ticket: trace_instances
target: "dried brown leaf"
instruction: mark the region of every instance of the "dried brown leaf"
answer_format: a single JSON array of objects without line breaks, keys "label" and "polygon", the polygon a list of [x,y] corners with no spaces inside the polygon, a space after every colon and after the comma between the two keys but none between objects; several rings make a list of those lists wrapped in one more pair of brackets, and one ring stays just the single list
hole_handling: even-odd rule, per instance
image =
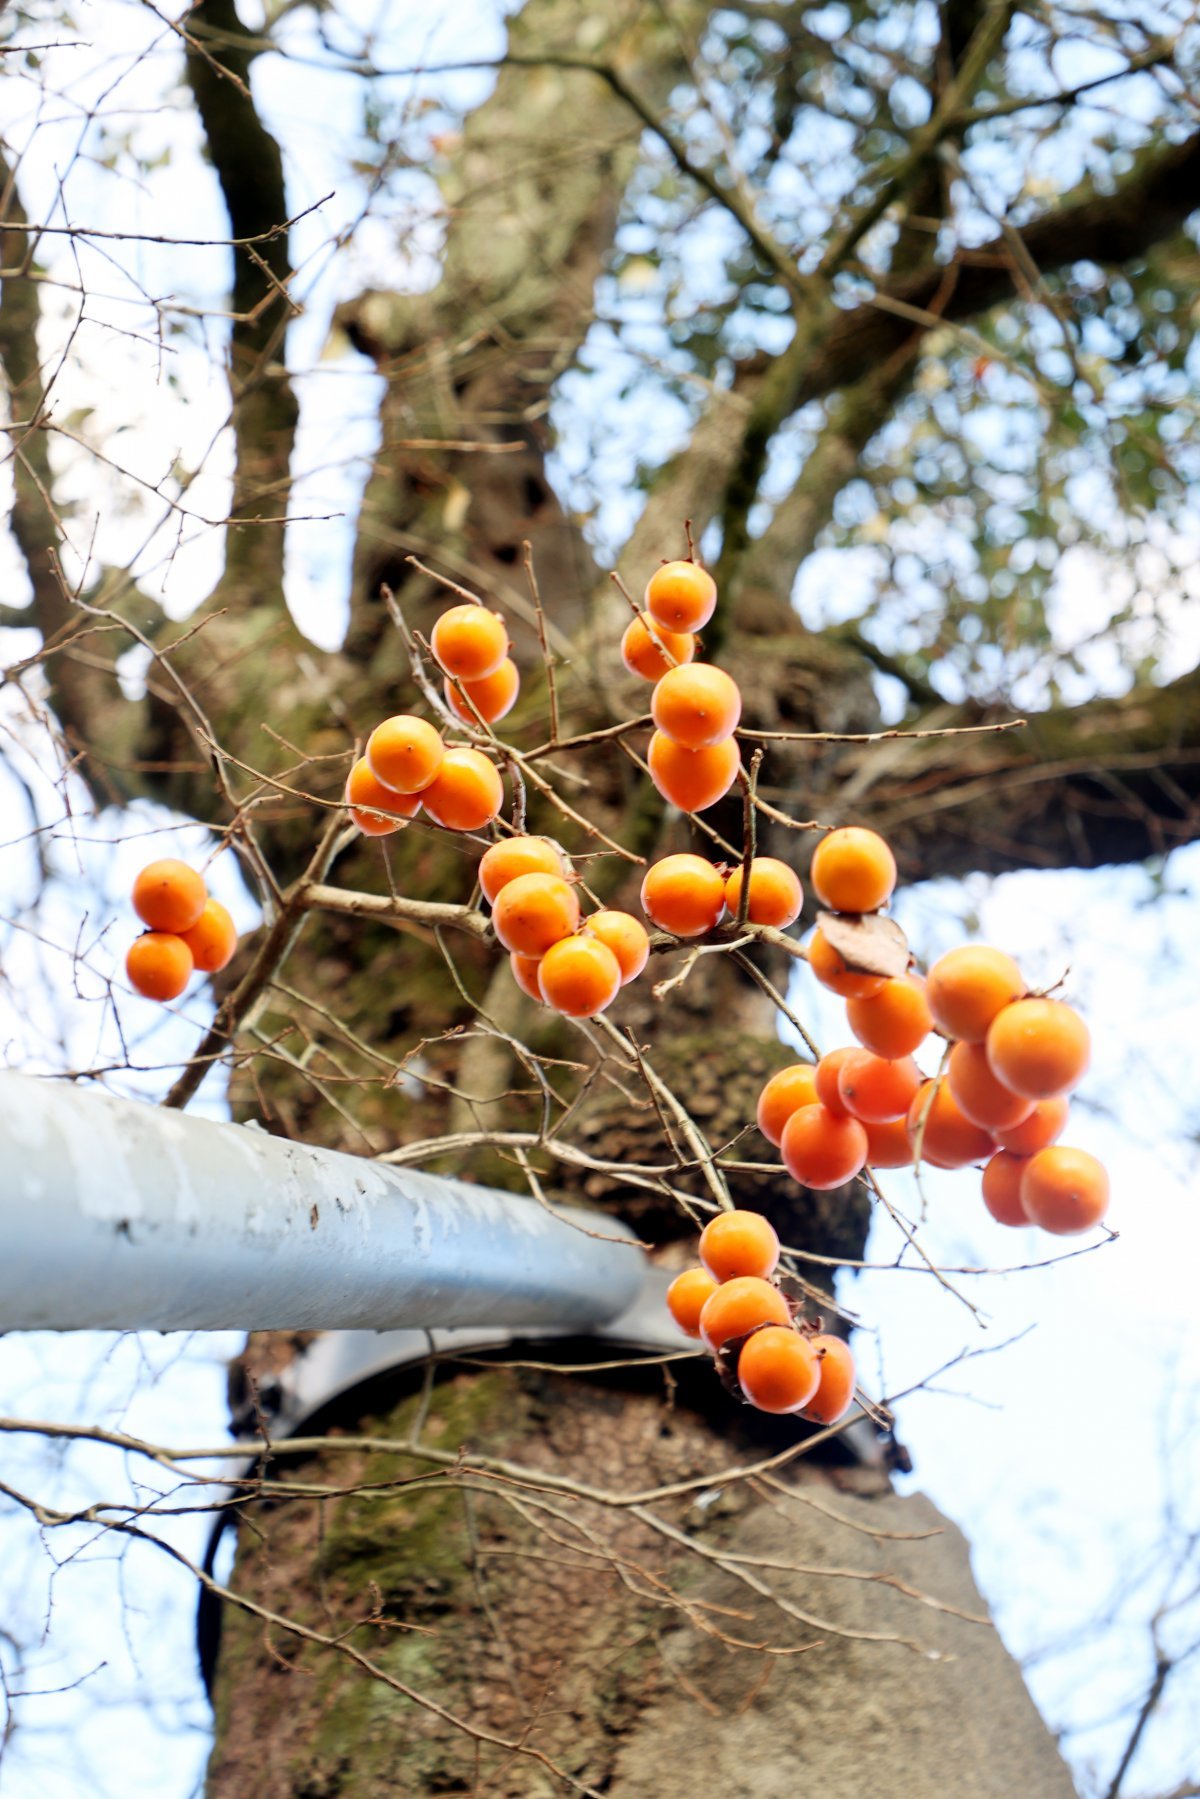
[{"label": "dried brown leaf", "polygon": [[895,920],[876,914],[837,914],[823,911],[818,914],[818,923],[825,938],[853,972],[896,977],[905,974],[910,960],[910,952],[905,935]]}]

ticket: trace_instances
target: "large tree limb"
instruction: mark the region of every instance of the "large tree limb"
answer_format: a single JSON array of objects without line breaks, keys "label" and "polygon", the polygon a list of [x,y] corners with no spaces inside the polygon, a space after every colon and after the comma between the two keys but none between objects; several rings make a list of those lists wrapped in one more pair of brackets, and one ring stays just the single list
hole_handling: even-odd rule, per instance
[{"label": "large tree limb", "polygon": [[889,418],[901,394],[906,390],[920,349],[920,334],[913,333],[880,368],[870,370],[862,379],[830,399],[828,419],[797,478],[760,536],[747,544],[737,576],[736,595],[738,620],[747,607],[761,608],[767,595],[779,606],[790,608],[792,590],[798,570],[815,548],[819,534],[829,522],[836,497],[857,472],[862,451]]},{"label": "large tree limb", "polygon": [[[1066,866],[1089,867],[1159,856],[1200,836],[1200,673],[1198,669],[1164,687],[1141,686],[1122,696],[1030,715],[1027,729],[990,735],[926,740],[903,739],[839,761],[838,815],[867,817],[894,842],[907,879]],[[979,713],[970,717],[941,715],[922,722],[933,724],[976,722]]]},{"label": "large tree limb", "polygon": [[5,224],[5,272],[0,285],[0,356],[7,390],[14,494],[10,526],[23,558],[34,598],[27,622],[36,625],[48,639],[72,627],[75,621],[58,575],[59,531],[52,500],[52,482],[44,420],[46,393],[37,340],[40,309],[37,284],[27,277],[32,248],[27,230],[28,219],[17,188],[14,169],[0,155],[0,214]]},{"label": "large tree limb", "polygon": [[[1019,233],[1025,253],[1044,274],[1054,274],[1086,260],[1108,268],[1132,261],[1175,234],[1200,203],[1200,132],[1180,144],[1145,151],[1111,193],[1100,193],[1091,185],[1026,226]],[[933,304],[944,284],[951,288],[944,304],[937,309],[937,318],[954,322],[976,317],[1013,294],[1012,258],[1002,236],[979,247],[960,250],[948,265],[929,265],[898,280],[879,284],[879,300],[868,300],[841,315],[813,353],[795,399],[801,405],[849,382],[902,345]]]},{"label": "large tree limb", "polygon": [[[235,239],[244,243],[233,251],[233,312],[230,379],[236,452],[232,521],[226,533],[226,566],[222,589],[235,592],[240,600],[282,609],[284,528],[298,409],[284,362],[284,339],[293,308],[287,291],[290,270],[287,234],[280,229],[289,219],[280,146],[259,117],[250,90],[251,53],[228,40],[242,30],[233,0],[200,0],[188,19],[189,42],[186,69]],[[221,40],[219,56],[206,47],[210,34]]]},{"label": "large tree limb", "polygon": [[[29,578],[33,601],[27,611],[7,607],[0,621],[7,625],[32,625],[41,632],[44,649],[52,653],[47,665],[58,719],[74,754],[102,745],[117,758],[129,755],[135,725],[130,708],[120,713],[114,706],[115,681],[110,670],[118,652],[129,644],[113,627],[100,635],[79,612],[63,579],[61,564],[62,521],[55,503],[46,424],[51,397],[39,353],[37,335],[40,316],[39,285],[28,277],[34,251],[14,171],[0,153],[0,217],[4,222],[4,275],[0,285],[0,366],[7,391],[14,495],[9,524]],[[103,768],[88,768],[109,798],[117,787]]]},{"label": "large tree limb", "polygon": [[[926,266],[882,288],[879,299],[842,314],[827,303],[799,321],[795,338],[759,380],[725,487],[722,511],[723,543],[717,578],[736,608],[749,581],[786,595],[858,453],[885,422],[908,377],[928,328],[984,310],[1014,291],[1012,246],[1003,236],[978,251],[966,251],[948,266]],[[1144,156],[1115,194],[1098,195],[1091,189],[1013,236],[1027,264],[1052,272],[1084,259],[1106,264],[1126,262],[1178,228],[1200,201],[1200,133],[1185,144]],[[762,540],[751,542],[748,523],[776,432],[800,406],[839,386],[848,387],[839,412]]]},{"label": "large tree limb", "polygon": [[[250,85],[253,52],[236,41],[242,32],[234,0],[197,0],[181,32],[186,46],[185,69],[230,223],[232,276],[229,384],[234,451],[232,508],[224,530],[225,565],[220,581],[197,615],[198,628],[171,657],[171,680],[150,686],[138,757],[161,772],[156,788],[161,797],[202,819],[225,810],[225,797],[216,797],[206,757],[198,762],[189,719],[179,706],[177,683],[201,706],[223,751],[255,767],[261,755],[260,706],[249,702],[254,689],[271,691],[281,706],[309,687],[316,706],[336,689],[338,672],[325,661],[314,679],[306,644],[288,613],[283,587],[284,539],[298,408],[285,362],[284,339],[294,307],[289,295],[288,213],[281,149],[257,112]],[[247,656],[258,658],[253,677],[245,667]]]}]

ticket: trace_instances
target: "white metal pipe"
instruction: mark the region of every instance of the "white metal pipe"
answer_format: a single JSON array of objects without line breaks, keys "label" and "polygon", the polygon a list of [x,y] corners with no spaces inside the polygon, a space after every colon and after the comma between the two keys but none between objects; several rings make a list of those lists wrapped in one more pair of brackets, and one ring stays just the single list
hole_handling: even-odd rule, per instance
[{"label": "white metal pipe", "polygon": [[283,1141],[259,1129],[207,1121],[69,1084],[0,1073],[0,1329],[369,1329],[540,1325],[585,1331],[615,1317],[635,1302],[648,1267],[630,1232],[610,1217],[563,1207],[553,1213],[520,1196]]}]

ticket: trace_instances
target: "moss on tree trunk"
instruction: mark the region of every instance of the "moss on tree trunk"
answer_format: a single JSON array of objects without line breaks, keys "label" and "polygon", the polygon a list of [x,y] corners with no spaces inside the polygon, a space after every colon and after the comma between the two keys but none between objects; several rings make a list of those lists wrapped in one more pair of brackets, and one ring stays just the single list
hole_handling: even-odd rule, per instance
[{"label": "moss on tree trunk", "polygon": [[[216,1688],[217,1743],[209,1770],[208,1799],[391,1799],[391,1795],[486,1794],[492,1799],[547,1799],[570,1788],[530,1752],[540,1753],[589,1791],[634,1799],[692,1799],[700,1789],[746,1799],[812,1788],[839,1799],[874,1791],[909,1799],[950,1791],[959,1799],[1007,1799],[1014,1791],[1068,1799],[1073,1787],[972,1585],[964,1541],[923,1499],[897,1499],[880,1471],[803,1461],[767,1485],[703,1488],[718,1467],[772,1453],[797,1429],[737,1411],[687,1364],[676,1364],[677,1381],[512,1369],[440,1370],[431,1399],[410,1391],[339,1426],[403,1442],[421,1413],[423,1443],[461,1456],[451,1479],[402,1452],[329,1454],[289,1469],[291,1479],[334,1487],[371,1483],[359,1496],[256,1508],[239,1550],[237,1586],[252,1600],[359,1649],[386,1678],[369,1678],[357,1664],[227,1609]],[[628,1493],[693,1481],[687,1493],[630,1509],[577,1500],[537,1483],[572,1470],[593,1487]],[[525,1481],[471,1472],[483,1457],[519,1458]],[[778,1599],[765,1598],[738,1576],[770,1580]],[[421,1705],[432,1699],[459,1723]]]}]

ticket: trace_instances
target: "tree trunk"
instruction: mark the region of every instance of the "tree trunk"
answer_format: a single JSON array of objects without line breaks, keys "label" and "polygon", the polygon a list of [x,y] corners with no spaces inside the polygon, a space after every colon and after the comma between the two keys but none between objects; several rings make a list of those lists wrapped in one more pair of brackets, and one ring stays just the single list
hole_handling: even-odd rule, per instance
[{"label": "tree trunk", "polygon": [[[572,1789],[630,1799],[693,1799],[698,1791],[755,1799],[803,1788],[843,1799],[874,1792],[914,1799],[948,1791],[958,1799],[1071,1799],[1072,1783],[973,1587],[964,1539],[924,1498],[896,1498],[883,1471],[839,1461],[721,1488],[717,1471],[776,1453],[797,1430],[734,1410],[703,1365],[680,1362],[666,1392],[658,1368],[640,1376],[575,1375],[496,1366],[484,1372],[441,1370],[421,1439],[441,1452],[461,1451],[461,1476],[431,1490],[429,1465],[397,1453],[323,1455],[290,1472],[307,1485],[375,1484],[373,1492],[317,1504],[259,1508],[240,1541],[236,1585],[250,1600],[358,1649],[383,1676],[226,1606],[214,1699],[218,1734],[207,1781],[210,1799],[384,1799],[384,1795],[487,1794],[489,1799],[544,1799]],[[404,1440],[425,1401],[401,1386],[371,1393],[361,1420],[345,1408],[325,1426]],[[691,1482],[679,1497],[617,1508],[538,1487],[569,1474],[620,1496]],[[523,1483],[470,1474],[485,1457],[515,1457],[528,1473]]]}]

